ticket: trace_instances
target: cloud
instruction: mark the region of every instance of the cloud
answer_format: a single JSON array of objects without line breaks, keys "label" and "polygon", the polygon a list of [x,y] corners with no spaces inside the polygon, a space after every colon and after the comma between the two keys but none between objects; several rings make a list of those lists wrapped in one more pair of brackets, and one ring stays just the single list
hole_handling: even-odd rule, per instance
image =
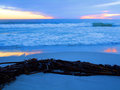
[{"label": "cloud", "polygon": [[120,16],[120,14],[115,14],[103,13],[104,14],[99,14],[89,15],[81,16],[80,19],[115,19],[112,17],[116,16]]},{"label": "cloud", "polygon": [[39,12],[35,12],[25,11],[16,10],[18,9],[16,7],[12,7],[1,5],[0,6],[0,19],[53,19],[53,17],[44,15]]},{"label": "cloud", "polygon": [[116,2],[107,3],[103,4],[95,5],[95,7],[105,7],[117,5],[120,5],[120,1],[114,1]]},{"label": "cloud", "polygon": [[3,9],[10,9],[14,10],[18,8],[9,6],[2,5],[0,5],[0,8]]}]

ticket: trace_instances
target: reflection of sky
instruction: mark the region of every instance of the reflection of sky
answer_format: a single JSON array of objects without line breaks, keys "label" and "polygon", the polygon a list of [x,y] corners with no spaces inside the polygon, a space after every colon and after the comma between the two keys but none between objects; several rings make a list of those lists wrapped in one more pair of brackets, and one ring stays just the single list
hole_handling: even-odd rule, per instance
[{"label": "reflection of sky", "polygon": [[18,48],[14,49],[16,48],[13,48],[9,47],[11,48],[1,49],[0,52],[0,57],[16,56],[26,55],[25,56],[33,54],[50,53],[54,53],[65,52],[93,52],[104,53],[102,52],[109,53],[120,54],[120,48],[118,45],[116,48],[111,46],[112,47],[108,46],[68,46],[70,47],[66,46],[44,46],[42,47],[24,47]]},{"label": "reflection of sky", "polygon": [[33,54],[38,54],[42,53],[42,51],[38,51],[28,52],[4,52],[0,51],[0,57],[15,56],[18,56],[25,55],[25,56]]},{"label": "reflection of sky", "polygon": [[118,50],[115,48],[109,48],[105,50],[104,51],[104,52],[109,53],[118,53]]}]

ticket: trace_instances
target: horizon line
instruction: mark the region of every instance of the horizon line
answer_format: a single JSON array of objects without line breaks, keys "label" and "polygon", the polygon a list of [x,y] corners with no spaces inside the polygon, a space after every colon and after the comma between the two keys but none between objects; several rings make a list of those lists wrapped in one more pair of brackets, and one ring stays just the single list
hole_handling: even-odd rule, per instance
[{"label": "horizon line", "polygon": [[[78,19],[83,20],[117,20],[117,18],[111,19],[86,19],[74,18],[55,18],[51,19],[0,19],[1,20],[50,20],[59,19],[63,20],[61,19],[77,19],[80,20]],[[119,17],[119,19],[120,19],[120,18]]]}]

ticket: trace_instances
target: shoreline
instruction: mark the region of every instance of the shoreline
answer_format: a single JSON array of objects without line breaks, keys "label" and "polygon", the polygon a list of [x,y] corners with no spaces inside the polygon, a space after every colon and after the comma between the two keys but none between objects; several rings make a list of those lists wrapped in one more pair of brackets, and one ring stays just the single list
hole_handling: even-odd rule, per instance
[{"label": "shoreline", "polygon": [[[46,46],[1,46],[0,48],[0,52],[27,52],[38,51],[42,51],[44,53],[49,53],[64,52],[98,52],[103,53],[103,52],[107,53],[111,53],[120,54],[120,45],[118,44],[116,45],[82,45],[84,46],[74,45],[73,46],[71,45],[66,46],[62,45],[64,46],[60,45],[62,46],[57,45],[59,46],[55,45],[57,46],[52,45],[48,46],[50,45]],[[115,51],[112,51],[113,50]]]},{"label": "shoreline", "polygon": [[[90,90],[104,90],[108,89],[111,90],[116,89],[114,90],[119,90],[119,84],[118,84],[120,79],[119,76],[94,76],[86,77],[88,76],[80,77],[71,76],[67,75],[68,76],[62,75],[52,74],[48,74],[36,73],[38,74],[28,75],[22,75],[19,77],[17,77],[17,80],[9,85],[5,85],[5,88],[2,90],[19,90],[23,89],[32,90],[34,89],[39,90],[41,88],[43,90],[49,90],[49,87],[52,90],[56,90],[61,89],[65,90],[67,88],[61,88],[66,86],[66,83],[64,82],[69,82],[69,86],[69,90],[74,90],[72,89],[70,89],[70,87],[72,88],[73,86],[73,82],[77,84],[73,87],[75,88],[76,87],[80,89],[88,90],[89,89],[85,87],[87,84]],[[33,57],[36,58],[40,59],[49,58],[61,59],[66,60],[75,61],[79,60],[87,62],[91,62],[95,64],[109,64],[111,65],[116,64],[120,65],[120,55],[118,54],[105,53],[87,52],[61,52],[57,53],[46,53],[36,54],[25,56],[26,55],[19,56],[1,57],[0,58],[0,62],[2,59],[2,62],[11,61],[22,61],[26,59],[33,58]],[[57,85],[56,89],[53,88],[56,83],[57,84],[56,87]],[[49,84],[48,88],[46,88],[46,84],[48,83]],[[35,83],[35,82],[40,83],[40,85]],[[104,84],[108,84],[107,85],[105,88]],[[61,84],[60,86],[58,82],[62,83]],[[99,87],[102,87],[100,88],[98,89],[98,87]],[[99,86],[97,87],[94,85]],[[54,81],[54,82],[51,81],[55,80]],[[92,86],[92,87],[89,86],[93,85]],[[46,78],[47,80],[44,79]],[[33,82],[30,81],[32,80]],[[64,81],[63,79],[64,77]],[[57,79],[57,83],[56,81]],[[32,83],[32,87],[31,85]],[[53,79],[50,79],[51,78]],[[84,81],[85,80],[87,81]],[[114,83],[113,82],[114,80]],[[114,88],[113,86],[114,85]],[[43,86],[45,87],[42,87]]]},{"label": "shoreline", "polygon": [[120,54],[106,53],[90,52],[58,52],[54,53],[47,53],[35,54],[24,56],[26,55],[18,56],[14,56],[4,57],[0,57],[0,63],[5,62],[12,62],[21,61],[32,58],[42,59],[46,59],[50,58],[59,59],[66,60],[75,61],[79,60],[81,61],[90,62],[96,64],[100,64],[98,63],[104,64],[108,64],[112,65],[115,64],[120,65]]}]

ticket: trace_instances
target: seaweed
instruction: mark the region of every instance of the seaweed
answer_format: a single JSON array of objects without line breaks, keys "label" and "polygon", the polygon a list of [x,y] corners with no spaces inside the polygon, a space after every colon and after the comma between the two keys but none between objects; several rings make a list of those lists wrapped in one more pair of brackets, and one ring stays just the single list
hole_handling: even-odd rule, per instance
[{"label": "seaweed", "polygon": [[120,66],[116,65],[111,65],[105,64],[107,65],[99,64],[93,64],[88,62],[74,61],[66,61],[62,60],[50,59],[39,60],[35,58],[33,58],[31,59],[19,62],[10,62],[0,63],[1,64],[11,64],[13,65],[9,65],[4,67],[0,67],[0,90],[4,87],[4,85],[8,84],[13,81],[15,81],[17,76],[24,74],[28,75],[30,74],[39,73],[37,72],[50,73],[61,74],[66,75],[83,76],[100,75],[105,75],[120,76]]}]

